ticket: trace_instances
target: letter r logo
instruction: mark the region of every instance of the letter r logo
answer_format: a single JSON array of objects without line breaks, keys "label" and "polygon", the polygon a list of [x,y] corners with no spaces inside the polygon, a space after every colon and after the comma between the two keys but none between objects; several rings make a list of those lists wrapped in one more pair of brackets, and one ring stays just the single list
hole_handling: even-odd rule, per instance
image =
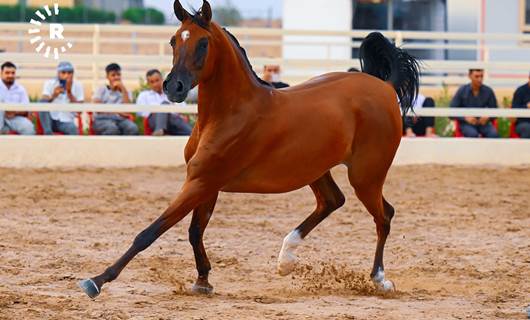
[{"label": "letter r logo", "polygon": [[51,23],[50,25],[49,23],[50,34],[50,38],[51,40],[56,39],[64,39],[63,35],[64,29],[63,25],[61,24]]}]

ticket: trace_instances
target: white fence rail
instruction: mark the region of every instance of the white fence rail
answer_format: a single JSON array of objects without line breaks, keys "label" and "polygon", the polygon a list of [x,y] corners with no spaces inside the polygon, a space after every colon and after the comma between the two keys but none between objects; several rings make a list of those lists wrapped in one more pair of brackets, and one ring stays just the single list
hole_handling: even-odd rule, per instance
[{"label": "white fence rail", "polygon": [[[171,62],[171,51],[167,42],[178,26],[99,25],[70,24],[65,26],[65,32],[68,36],[68,40],[74,44],[73,53],[64,55],[62,59],[72,61],[79,70],[76,76],[85,81],[89,81],[94,89],[104,81],[103,67],[110,62],[119,62],[124,67],[126,80],[135,81],[144,76],[146,69],[156,67],[165,71],[169,70]],[[448,61],[443,58],[423,61],[424,73],[422,80],[423,85],[438,86],[442,84],[459,85],[467,82],[467,68],[483,68],[488,70],[488,83],[493,86],[514,87],[527,78],[530,67],[530,59],[497,61],[489,59],[493,53],[510,51],[527,52],[530,57],[530,34],[487,34],[465,33],[390,31],[383,33],[398,45],[411,50],[441,50],[445,52],[455,50],[475,52],[476,59],[472,61]],[[281,52],[285,46],[324,47],[329,54],[336,47],[353,49],[360,46],[358,39],[364,38],[370,31],[346,31],[263,29],[253,28],[229,28],[239,39],[242,45],[250,52],[251,60],[258,72],[264,64],[274,63],[283,66],[285,80],[292,83],[298,83],[323,72],[345,70],[352,66],[359,67],[359,62],[355,59],[335,59],[330,55],[321,59],[283,59]],[[0,56],[0,60],[11,60],[20,65],[20,75],[24,81],[38,81],[53,76],[56,63],[52,60],[36,59],[29,43],[32,36],[27,33],[28,23],[0,23],[0,50],[4,45],[8,50]],[[337,38],[346,40],[336,42]]]},{"label": "white fence rail", "polygon": [[[175,112],[183,114],[197,114],[198,110],[198,106],[194,104],[188,104],[184,106],[176,105],[150,106],[146,105],[124,104],[70,104],[53,104],[41,103],[19,104],[10,104],[0,103],[0,111],[27,111],[31,112],[52,111],[83,112],[139,112],[146,111],[154,113],[160,113]],[[480,117],[530,118],[530,109],[509,109],[501,108],[497,109],[471,108],[423,108],[415,111],[414,115],[418,116],[439,117],[463,117],[467,116]]]}]

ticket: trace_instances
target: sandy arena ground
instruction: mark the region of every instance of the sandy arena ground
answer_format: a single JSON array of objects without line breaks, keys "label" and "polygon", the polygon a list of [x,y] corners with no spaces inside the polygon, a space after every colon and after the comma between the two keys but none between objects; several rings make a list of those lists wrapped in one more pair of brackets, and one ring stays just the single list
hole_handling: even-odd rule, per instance
[{"label": "sandy arena ground", "polygon": [[192,250],[187,239],[188,217],[132,262],[117,281],[105,287],[101,296],[95,302],[88,299],[77,287],[77,280],[101,272],[127,249],[135,235],[159,215],[179,189],[184,177],[184,169],[145,168],[124,170],[0,170],[0,319],[386,319],[526,319],[525,309],[530,303],[530,168],[458,167],[422,166],[392,168],[386,187],[386,196],[395,205],[397,212],[385,256],[387,275],[397,284],[398,292],[389,296],[376,295],[368,279],[375,247],[375,228],[371,218],[354,196],[343,169],[334,170],[334,175],[347,196],[347,204],[312,233],[299,249],[300,267],[291,277],[283,278],[276,274],[276,258],[284,236],[311,212],[316,202],[309,188],[285,195],[242,195],[222,194],[212,221],[206,233],[205,243],[213,268],[210,279],[217,292],[209,298],[188,293],[196,274]]}]

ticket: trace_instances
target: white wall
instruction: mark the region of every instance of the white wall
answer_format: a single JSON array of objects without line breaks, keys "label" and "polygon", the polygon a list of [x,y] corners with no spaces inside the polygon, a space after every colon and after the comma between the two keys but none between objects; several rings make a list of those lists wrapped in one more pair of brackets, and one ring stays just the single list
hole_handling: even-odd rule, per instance
[{"label": "white wall", "polygon": [[[350,31],[352,22],[352,5],[351,0],[283,0],[283,25],[284,29],[304,30],[320,30],[343,31]],[[319,37],[285,36],[284,42],[294,41],[315,43],[315,45],[297,46],[284,44],[283,49],[283,58],[288,59],[347,59],[351,58],[351,49],[346,46],[337,46],[326,48],[323,44],[331,42],[337,42],[347,44],[352,40],[347,37]]]},{"label": "white wall", "polygon": [[[479,32],[481,8],[481,0],[447,0],[448,30],[448,32]],[[474,51],[466,50],[457,51],[452,49],[449,53],[449,59],[454,60],[474,60],[478,58],[479,53]],[[462,42],[453,42],[457,44]]]},{"label": "white wall", "polygon": [[[481,19],[484,19],[484,32],[489,33],[521,33],[519,22],[520,12],[520,4],[519,0],[451,0],[447,0],[448,10],[448,32],[480,32]],[[526,62],[530,60],[530,49],[521,47],[516,50],[490,50],[489,54],[487,58],[492,61],[522,61]],[[464,59],[481,59],[481,52],[464,51],[451,51],[450,58],[459,60]],[[487,41],[485,45],[494,46],[512,46],[519,44],[515,41]],[[485,3],[485,17],[482,17],[482,4]],[[524,70],[525,73],[529,70]]]},{"label": "white wall", "polygon": [[[0,140],[0,167],[9,168],[58,168],[71,167],[128,168],[142,166],[179,166],[185,164],[183,155],[187,137],[105,137],[101,136],[81,137],[68,137],[64,136],[44,137],[2,136]],[[530,140],[520,139],[453,139],[449,138],[431,139],[403,139],[393,165],[439,164],[452,165],[530,165]]]},{"label": "white wall", "polygon": [[[520,7],[520,0],[504,0],[500,1],[496,0],[486,0],[485,32],[490,33],[521,33],[519,16],[521,8]],[[495,61],[507,61],[505,60],[526,62],[530,61],[530,49],[526,48],[521,48],[516,50],[492,50],[489,56],[490,60]],[[518,45],[518,41],[488,41],[486,45],[509,46],[514,46]],[[524,70],[524,73],[527,74],[529,70]]]}]

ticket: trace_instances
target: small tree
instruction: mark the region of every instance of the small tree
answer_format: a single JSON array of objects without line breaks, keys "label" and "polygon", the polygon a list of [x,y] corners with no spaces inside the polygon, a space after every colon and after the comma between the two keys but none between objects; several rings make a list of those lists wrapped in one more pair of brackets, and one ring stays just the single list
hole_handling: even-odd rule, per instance
[{"label": "small tree", "polygon": [[229,2],[226,6],[216,7],[214,11],[214,20],[221,25],[226,26],[236,26],[240,24],[242,17],[238,9]]},{"label": "small tree", "polygon": [[165,23],[165,17],[163,13],[158,10],[151,8],[130,8],[123,12],[122,17],[123,19],[135,24],[139,24],[158,25]]}]

